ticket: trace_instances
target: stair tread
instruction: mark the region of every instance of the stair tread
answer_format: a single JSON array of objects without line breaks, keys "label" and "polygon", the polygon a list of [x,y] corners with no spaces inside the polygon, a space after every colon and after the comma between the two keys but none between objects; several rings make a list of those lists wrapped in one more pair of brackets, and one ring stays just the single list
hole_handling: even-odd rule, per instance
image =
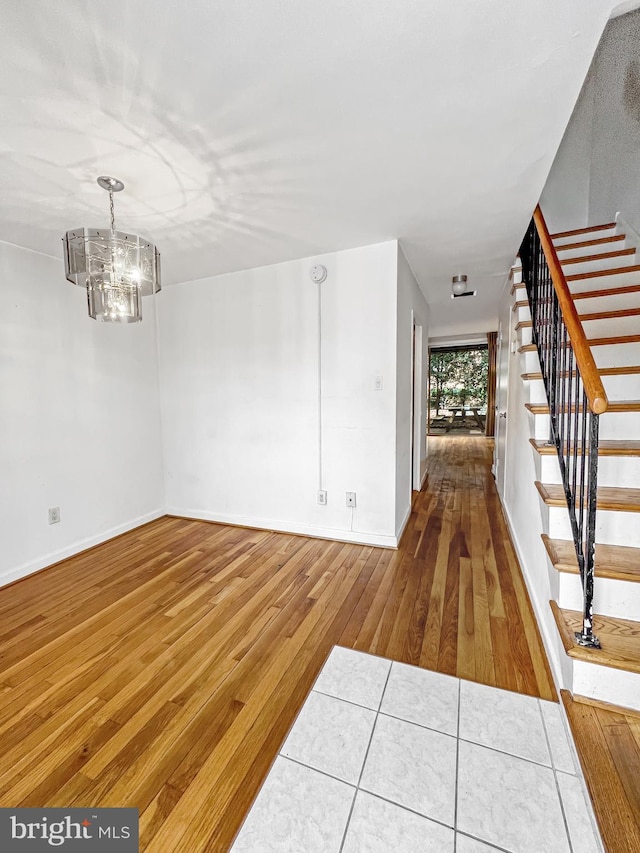
[{"label": "stair tread", "polygon": [[[598,346],[607,346],[619,344],[623,344],[640,343],[640,334],[634,334],[630,335],[622,335],[597,338],[586,338],[591,347]],[[534,342],[529,344],[523,345],[518,349],[519,353],[534,351],[538,351]]]},{"label": "stair tread", "polygon": [[613,319],[640,315],[640,306],[638,307],[621,309],[609,311],[603,311],[580,314],[579,317],[582,322],[594,320],[607,319]]},{"label": "stair tread", "polygon": [[571,275],[566,275],[566,281],[569,282],[613,275],[617,275],[628,274],[634,272],[640,272],[640,265],[627,265],[629,266],[614,267],[603,270],[599,270]]},{"label": "stair tread", "polygon": [[[595,574],[599,577],[636,582],[640,582],[640,549],[624,546],[595,544]],[[543,533],[542,538],[550,560],[556,569],[563,572],[578,574],[579,570],[574,544],[572,540],[554,539]]]},{"label": "stair tread", "polygon": [[605,288],[598,290],[572,292],[573,300],[585,298],[597,298],[636,292],[640,292],[640,284],[636,284],[634,285],[628,285],[611,288]]},{"label": "stair tread", "polygon": [[[609,401],[607,410],[603,414],[611,413],[632,412],[640,411],[640,400],[629,400],[625,401]],[[525,407],[533,414],[549,414],[549,406],[545,403],[525,403]]]},{"label": "stair tread", "polygon": [[[619,257],[630,256],[634,255],[637,251],[632,247],[618,250],[568,258],[559,260],[562,266],[588,262]],[[558,249],[562,248],[564,251],[564,247],[558,247]]]},{"label": "stair tread", "polygon": [[[640,440],[600,440],[598,444],[598,456],[640,456]],[[556,446],[545,441],[530,438],[530,443],[540,455],[546,455],[555,456],[557,453]]]},{"label": "stair tread", "polygon": [[515,302],[512,308],[514,312],[518,310],[520,308],[528,307],[528,300],[520,300]]},{"label": "stair tread", "polygon": [[619,344],[634,343],[640,342],[640,334],[630,334],[632,335],[611,336],[596,338],[588,338],[587,340],[591,347],[596,346],[602,346]]},{"label": "stair tread", "polygon": [[559,239],[569,236],[581,234],[585,234],[616,227],[616,222],[599,225],[585,227],[556,233],[550,235],[552,240]]},{"label": "stair tread", "polygon": [[[640,489],[617,487],[599,487],[597,491],[597,508],[601,510],[612,510],[628,512],[640,512]],[[546,484],[536,481],[535,485],[544,502],[549,506],[558,507],[566,507],[566,501],[563,486],[558,484]]]},{"label": "stair tread", "polygon": [[[598,369],[600,376],[627,375],[636,374],[640,373],[640,365],[628,365],[630,366],[610,367],[603,367]],[[542,380],[542,373],[538,371],[539,372],[530,372],[521,374],[521,378],[524,380]],[[566,375],[565,371],[562,375]]]},{"label": "stair tread", "polygon": [[584,248],[590,246],[594,246],[610,244],[616,242],[623,242],[626,238],[626,234],[616,234],[608,237],[598,238],[570,243],[556,247],[556,251],[559,252]]},{"label": "stair tread", "polygon": [[582,629],[582,614],[577,611],[560,608],[554,600],[550,604],[566,653],[571,657],[578,660],[633,672],[640,673],[640,622],[632,621],[609,616],[594,615],[593,626],[594,632],[602,644],[602,649],[585,648],[575,643],[574,632]]}]

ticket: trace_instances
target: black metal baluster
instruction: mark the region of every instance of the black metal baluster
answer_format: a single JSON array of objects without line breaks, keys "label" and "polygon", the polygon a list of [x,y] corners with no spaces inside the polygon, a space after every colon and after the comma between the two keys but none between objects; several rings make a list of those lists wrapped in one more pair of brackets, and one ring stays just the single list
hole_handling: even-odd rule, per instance
[{"label": "black metal baluster", "polygon": [[584,599],[582,632],[576,633],[576,640],[583,645],[600,646],[593,632],[592,602],[593,598],[598,440],[598,416],[591,411],[571,340],[565,323],[540,234],[533,219],[520,250],[526,289],[532,317],[532,341],[537,348],[545,390],[549,404],[549,441],[556,445],[563,484],[582,583]]}]

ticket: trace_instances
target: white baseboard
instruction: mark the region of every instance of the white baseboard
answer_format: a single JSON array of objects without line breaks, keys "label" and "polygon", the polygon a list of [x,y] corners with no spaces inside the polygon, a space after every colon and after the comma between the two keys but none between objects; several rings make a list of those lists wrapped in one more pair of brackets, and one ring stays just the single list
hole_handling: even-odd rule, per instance
[{"label": "white baseboard", "polygon": [[95,535],[75,542],[60,550],[43,555],[35,560],[0,574],[0,587],[5,586],[38,571],[81,552],[165,515],[165,509],[159,509]]},{"label": "white baseboard", "polygon": [[420,489],[422,489],[427,479],[428,472],[428,468],[425,462],[425,467],[421,477],[420,484]]},{"label": "white baseboard", "polygon": [[[559,694],[560,689],[571,689],[571,684],[565,684],[560,656],[565,654],[560,638],[556,631],[551,635],[548,624],[553,620],[549,618],[551,613],[548,601],[540,602],[537,598],[528,578],[527,567],[527,562],[514,529],[508,508],[500,498],[506,522],[532,606],[536,620],[547,656],[556,688]],[[543,612],[542,608],[546,608],[549,613]]]},{"label": "white baseboard", "polygon": [[166,514],[179,517],[202,520],[237,526],[287,533],[356,544],[369,545],[397,550],[398,542],[398,536],[369,533],[339,529],[319,527],[311,525],[292,522],[255,517],[250,517],[211,512],[180,507],[173,507],[169,506],[166,510]]},{"label": "white baseboard", "polygon": [[411,503],[406,511],[403,519],[396,532],[396,542],[399,543],[410,517],[412,508]]}]

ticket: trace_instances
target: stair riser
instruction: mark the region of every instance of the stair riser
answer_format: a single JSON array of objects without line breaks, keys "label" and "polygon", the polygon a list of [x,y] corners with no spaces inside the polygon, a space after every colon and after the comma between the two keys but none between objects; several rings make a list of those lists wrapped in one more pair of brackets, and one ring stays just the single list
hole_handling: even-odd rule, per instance
[{"label": "stair riser", "polygon": [[515,317],[516,323],[522,321],[526,321],[531,320],[531,315],[530,310],[528,305],[518,308],[515,312]]},{"label": "stair riser", "polygon": [[[622,374],[609,376],[605,375],[601,377],[608,397],[611,401],[627,399],[640,399],[640,374]],[[540,379],[528,380],[529,388],[529,403],[540,403],[547,404],[547,399],[543,381]]]},{"label": "stair riser", "polygon": [[572,660],[573,668],[572,687],[573,693],[635,710],[640,710],[640,674],[577,660]]},{"label": "stair riser", "polygon": [[547,398],[543,380],[540,379],[536,380],[529,380],[529,398],[528,402],[534,404],[547,404]]},{"label": "stair riser", "polygon": [[[640,513],[621,512],[598,510],[596,522],[596,541],[601,544],[622,545],[640,548]],[[552,538],[573,539],[567,508],[549,507],[541,501],[543,507],[542,512],[545,532]]]},{"label": "stair riser", "polygon": [[[598,460],[598,485],[603,486],[613,486],[625,488],[640,488],[640,457],[628,457],[600,456]],[[557,456],[542,455],[534,451],[535,455],[536,477],[540,482],[559,485],[562,481]]]},{"label": "stair riser", "polygon": [[634,255],[624,255],[612,258],[605,258],[574,263],[567,263],[561,259],[563,271],[566,276],[581,274],[623,267],[633,265],[636,263]]},{"label": "stair riser", "polygon": [[[561,263],[565,262],[567,259],[588,256],[622,250],[633,247],[624,239],[622,240],[617,240],[613,242],[593,245],[584,245],[579,248],[567,249],[556,247],[556,252]],[[576,240],[573,242],[580,242]]]},{"label": "stair riser", "polygon": [[[573,280],[568,280],[568,285],[571,292],[580,292],[609,289],[640,284],[640,271],[631,271],[629,272],[622,272],[610,275],[596,276],[589,278]],[[579,274],[576,270],[568,271],[564,269],[565,275],[568,279],[572,276]]]},{"label": "stair riser", "polygon": [[517,333],[518,339],[518,346],[531,344],[532,340],[532,328],[528,326],[519,329]]},{"label": "stair riser", "polygon": [[[640,583],[629,582],[620,580],[599,577],[596,575],[594,583],[594,597],[593,602],[594,612],[600,615],[636,620],[640,611]],[[583,603],[582,587],[579,575],[559,571],[559,594],[558,603],[563,608],[582,611]]]},{"label": "stair riser", "polygon": [[[616,412],[603,414],[600,418],[599,429],[599,439],[623,439],[634,438],[640,435],[640,412]],[[549,433],[549,414],[544,414],[531,415],[534,419],[533,438],[547,440]],[[578,418],[578,435],[581,430],[581,418]]]},{"label": "stair riser", "polygon": [[579,242],[598,239],[612,236],[619,232],[614,224],[612,227],[599,229],[580,234],[571,235],[564,237],[554,238],[553,243],[556,249],[564,245]]},{"label": "stair riser", "polygon": [[[640,342],[604,345],[592,347],[592,352],[595,362],[598,367],[619,367],[640,364]],[[625,397],[626,400],[634,397]]]},{"label": "stair riser", "polygon": [[575,300],[575,305],[580,315],[598,312],[631,309],[640,307],[640,292],[635,292],[622,293],[605,296],[580,298]]},{"label": "stair riser", "polygon": [[521,372],[540,372],[540,365],[537,352],[533,351],[520,353],[521,359]]},{"label": "stair riser", "polygon": [[582,323],[586,335],[588,339],[612,336],[618,336],[638,334],[640,330],[640,315],[629,316],[591,320],[586,320]]}]

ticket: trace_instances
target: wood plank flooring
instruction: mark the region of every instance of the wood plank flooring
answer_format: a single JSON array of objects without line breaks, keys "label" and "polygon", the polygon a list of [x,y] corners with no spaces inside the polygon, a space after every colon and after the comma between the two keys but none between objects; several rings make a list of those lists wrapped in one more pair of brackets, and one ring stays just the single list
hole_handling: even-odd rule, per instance
[{"label": "wood plank flooring", "polygon": [[0,806],[134,806],[140,809],[141,849],[159,853],[227,850],[283,739],[333,644],[338,644],[547,699],[557,698],[523,581],[506,530],[490,469],[491,443],[482,437],[431,438],[428,483],[417,496],[399,551],[394,551],[165,517],[0,591]]},{"label": "wood plank flooring", "polygon": [[579,697],[572,698],[568,691],[562,691],[562,699],[568,714],[587,784],[608,853],[637,853],[640,847],[640,714],[632,712],[624,713],[619,709]]}]

